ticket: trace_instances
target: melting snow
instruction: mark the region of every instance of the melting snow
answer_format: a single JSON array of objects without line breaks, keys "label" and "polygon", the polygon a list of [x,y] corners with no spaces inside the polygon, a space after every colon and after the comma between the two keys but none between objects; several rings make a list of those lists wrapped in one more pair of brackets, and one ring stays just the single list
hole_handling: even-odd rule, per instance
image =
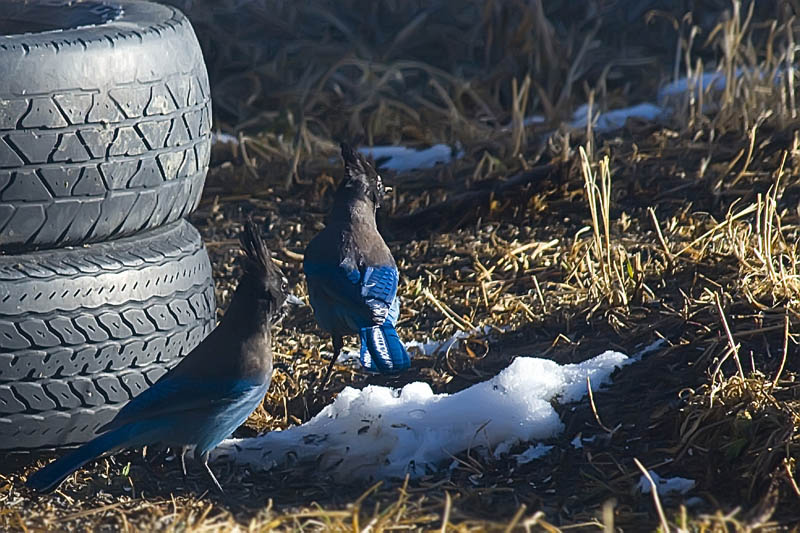
[{"label": "melting snow", "polygon": [[239,144],[239,140],[236,136],[223,132],[217,131],[212,133],[212,143],[227,143],[237,145]]},{"label": "melting snow", "polygon": [[[665,84],[656,95],[658,103],[646,102],[625,108],[610,110],[595,116],[594,132],[609,132],[622,128],[630,117],[653,121],[667,117],[672,112],[675,99],[693,90],[698,97],[700,91],[705,92],[710,89],[723,90],[728,82],[724,73],[715,71],[688,78],[682,78]],[[454,147],[444,144],[437,144],[425,149],[419,150],[403,146],[363,146],[358,148],[359,151],[376,159],[388,158],[379,167],[401,172],[417,169],[424,169],[448,163],[465,155],[459,146]],[[572,128],[581,129],[586,127],[587,119],[587,105],[583,104],[575,111],[568,126]],[[220,132],[213,132],[212,142],[239,144],[235,136]],[[546,118],[538,114],[523,118],[523,125],[529,126],[546,122]],[[766,76],[758,71],[750,73],[738,68],[734,74],[737,79],[746,74]],[[777,84],[786,76],[781,70],[773,74]],[[507,125],[502,130],[510,130],[512,125]]]},{"label": "melting snow", "polygon": [[482,446],[491,451],[508,451],[513,445],[532,441],[532,447],[516,459],[523,464],[547,452],[533,441],[556,437],[565,428],[550,402],[556,398],[562,403],[579,401],[586,393],[588,376],[594,389],[609,382],[612,371],[633,361],[621,353],[608,351],[582,363],[561,365],[550,360],[530,357],[518,357],[494,378],[453,394],[434,394],[429,385],[421,382],[410,383],[399,390],[371,385],[361,390],[347,387],[314,418],[302,425],[248,439],[229,439],[222,443],[212,455],[217,459],[225,459],[265,469],[295,461],[318,461],[321,468],[341,479],[403,477],[406,473],[416,476],[446,465],[453,456],[469,448]]},{"label": "melting snow", "polygon": [[[662,478],[652,470],[648,470],[649,473],[656,485],[657,492],[662,495],[673,493],[685,494],[694,488],[695,484],[694,480],[680,477],[666,478]],[[640,491],[644,494],[651,494],[651,484],[643,474],[637,486]]]},{"label": "melting snow", "polygon": [[[458,330],[451,337],[444,341],[428,340],[423,342],[417,341],[410,341],[405,343],[406,349],[417,349],[421,355],[431,356],[441,352],[447,352],[452,345],[461,340],[466,339],[474,335],[486,335],[490,332],[492,328],[487,326],[469,331]],[[337,361],[343,363],[349,360],[358,360],[360,355],[358,347],[346,347],[341,350]],[[333,353],[327,350],[321,350],[320,354],[326,358],[332,357]],[[409,354],[413,357],[413,351]]]},{"label": "melting snow", "polygon": [[448,339],[444,341],[429,340],[424,342],[412,341],[405,343],[406,349],[415,348],[421,352],[421,354],[429,356],[434,355],[440,352],[447,352],[451,346],[460,340],[468,338],[473,335],[486,335],[491,331],[491,327],[487,326],[483,326],[483,328],[476,328],[471,331],[465,331],[461,330],[457,331]]},{"label": "melting snow", "polygon": [[515,457],[517,464],[526,464],[531,462],[536,459],[540,458],[547,454],[553,447],[539,443],[535,445],[531,446],[525,451]]},{"label": "melting snow", "polygon": [[[711,89],[718,91],[724,90],[728,82],[726,75],[719,71],[705,72],[700,75],[689,78],[682,78],[665,84],[657,93],[658,104],[648,102],[599,114],[595,119],[594,132],[607,132],[623,128],[628,118],[637,118],[654,121],[667,117],[672,112],[676,99],[693,90],[695,98]],[[569,126],[573,128],[585,128],[587,121],[587,105],[583,104],[575,111]],[[769,75],[758,71],[750,71],[746,72],[740,68],[735,71],[734,75],[737,79],[745,75],[751,75],[763,77]],[[780,83],[783,79],[784,75],[782,71],[778,71],[773,74],[775,83]],[[707,102],[704,108],[713,109],[714,102]]]},{"label": "melting snow", "polygon": [[[703,92],[707,91],[712,85],[715,90],[724,90],[727,83],[726,75],[721,72],[718,71],[714,72],[706,72],[699,76],[695,76],[691,78],[684,77],[666,84],[658,92],[658,100],[663,101],[672,97],[681,96],[686,93],[692,88],[696,91],[700,90]],[[742,69],[737,69],[734,75],[738,78],[742,73]]]},{"label": "melting snow", "polygon": [[641,349],[634,354],[632,358],[637,361],[641,360],[645,356],[656,351],[666,344],[666,340],[659,338],[650,344]]},{"label": "melting snow", "polygon": [[[607,132],[622,128],[629,118],[637,118],[654,121],[661,117],[665,114],[665,109],[657,105],[650,103],[642,103],[637,105],[605,112],[596,117],[593,127],[594,132]],[[568,124],[573,128],[585,128],[587,123],[587,105],[583,104],[573,114],[573,120]]]},{"label": "melting snow", "polygon": [[386,161],[381,163],[378,167],[401,172],[416,169],[430,168],[441,163],[448,163],[452,160],[459,158],[463,155],[463,151],[455,150],[447,144],[437,144],[426,149],[418,150],[402,146],[385,146],[359,147],[359,151],[364,154],[370,156],[374,159],[390,158]]},{"label": "melting snow", "polygon": [[[375,159],[389,158],[382,162],[380,168],[389,169],[400,172],[416,169],[424,169],[433,167],[441,163],[448,163],[463,156],[463,150],[444,144],[436,144],[426,149],[418,150],[403,146],[387,146],[359,147],[358,151]],[[212,143],[226,143],[238,145],[240,141],[236,136],[218,131],[212,133]],[[333,157],[331,161],[337,161]]]}]

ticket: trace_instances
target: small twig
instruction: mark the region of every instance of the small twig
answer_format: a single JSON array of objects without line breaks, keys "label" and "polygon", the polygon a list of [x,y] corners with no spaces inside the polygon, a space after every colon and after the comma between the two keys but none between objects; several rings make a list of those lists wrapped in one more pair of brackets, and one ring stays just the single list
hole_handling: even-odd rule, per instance
[{"label": "small twig", "polygon": [[451,511],[451,504],[452,506],[451,498],[449,492],[445,491],[445,506],[442,519],[442,525],[440,531],[442,533],[446,533],[447,528]]},{"label": "small twig", "polygon": [[527,509],[527,505],[523,503],[519,508],[512,519],[507,526],[504,533],[511,533],[516,526],[519,522]]},{"label": "small twig", "polygon": [[592,389],[591,385],[590,376],[587,375],[587,382],[588,394],[592,411],[596,420],[599,426],[606,432],[611,435],[613,435],[613,431],[603,424],[601,420],[595,403]]},{"label": "small twig", "polygon": [[715,299],[717,307],[728,341],[732,353],[734,357],[741,380],[744,382],[745,378],[738,352],[738,345],[736,344],[726,319],[723,311],[721,300],[718,293],[715,292]]},{"label": "small twig", "polygon": [[715,226],[691,242],[675,254],[674,253],[674,258],[681,255],[703,240],[717,231],[730,224],[730,223],[751,213],[757,209],[757,204],[752,204],[741,211]]},{"label": "small twig", "polygon": [[283,523],[299,519],[314,518],[347,518],[351,516],[351,512],[344,510],[340,511],[336,510],[327,510],[322,509],[316,510],[302,511],[297,513],[293,513],[277,517],[265,525],[261,529],[264,531],[269,531],[273,530]]},{"label": "small twig", "polygon": [[352,514],[353,528],[354,531],[361,531],[359,524],[359,515],[362,504],[367,497],[371,494],[379,489],[382,485],[384,481],[378,481],[370,487],[363,493],[359,496],[357,500],[351,506],[352,510]]},{"label": "small twig", "polygon": [[669,533],[670,529],[669,524],[667,520],[659,498],[657,487],[649,472],[636,457],[633,461],[648,481],[651,487],[651,491],[656,508],[664,533]]},{"label": "small twig", "polygon": [[547,242],[542,242],[534,241],[518,247],[508,253],[513,256],[514,256],[531,248],[536,248],[530,255],[531,260],[539,256],[542,252],[559,244],[559,239],[553,239]]},{"label": "small twig", "polygon": [[602,509],[603,525],[604,533],[615,533],[614,522],[614,512],[615,500],[607,500],[603,505]]},{"label": "small twig", "polygon": [[787,312],[784,316],[784,336],[783,351],[780,365],[776,375],[770,387],[770,394],[777,385],[779,381],[781,375],[784,369],[787,357],[788,348],[789,332],[789,317]]},{"label": "small twig", "polygon": [[470,331],[474,330],[476,328],[471,324],[459,316],[445,304],[437,299],[430,290],[426,288],[423,293],[445,316],[449,320],[461,330]]},{"label": "small twig", "polygon": [[302,262],[304,259],[304,254],[301,254],[288,249],[284,247],[282,250],[285,255],[290,259],[297,262]]},{"label": "small twig", "polygon": [[247,170],[254,179],[258,179],[259,175],[255,167],[255,163],[252,161],[247,152],[246,141],[249,139],[240,132],[238,138],[245,169]]},{"label": "small twig", "polygon": [[669,263],[672,263],[672,254],[662,233],[659,222],[656,215],[655,211],[652,207],[648,207],[648,211],[653,221],[659,241],[664,249],[665,255]]},{"label": "small twig", "polygon": [[795,480],[790,467],[788,461],[784,461],[784,467],[786,471],[787,477],[796,495],[800,498],[800,488]]},{"label": "small twig", "polygon": [[765,327],[746,330],[740,330],[733,334],[734,338],[745,337],[779,330],[784,329],[784,325],[777,325],[775,326],[769,326]]},{"label": "small twig", "polygon": [[758,124],[753,124],[750,134],[750,141],[748,151],[743,168],[729,185],[729,187],[735,186],[746,173],[752,160],[754,149]]},{"label": "small twig", "polygon": [[542,308],[543,313],[547,314],[547,309],[543,295],[543,293],[540,287],[537,277],[535,275],[531,275],[533,280],[535,289],[539,298]]},{"label": "small twig", "polygon": [[222,240],[209,241],[204,243],[206,248],[227,247],[231,247],[235,245],[238,247],[239,243],[238,239],[226,239]]},{"label": "small twig", "polygon": [[123,504],[125,502],[118,502],[106,505],[92,509],[89,509],[72,514],[67,516],[60,519],[63,522],[68,522],[76,519],[85,517],[116,508]]}]

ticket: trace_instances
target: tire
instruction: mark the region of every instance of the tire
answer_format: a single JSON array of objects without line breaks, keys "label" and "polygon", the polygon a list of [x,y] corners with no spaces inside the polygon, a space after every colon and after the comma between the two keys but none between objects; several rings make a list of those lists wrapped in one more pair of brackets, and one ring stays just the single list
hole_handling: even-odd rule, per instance
[{"label": "tire", "polygon": [[149,386],[208,334],[214,325],[216,310],[211,265],[198,231],[184,220],[132,237],[78,248],[0,257],[0,450],[49,448],[85,442],[127,402]]},{"label": "tire", "polygon": [[6,0],[1,10],[13,14],[0,21],[0,31],[61,30],[0,36],[0,252],[18,252],[105,241],[130,235],[176,221],[194,210],[200,198],[210,157],[211,100],[206,67],[192,27],[180,11],[167,6],[129,0],[70,2],[48,0]]}]

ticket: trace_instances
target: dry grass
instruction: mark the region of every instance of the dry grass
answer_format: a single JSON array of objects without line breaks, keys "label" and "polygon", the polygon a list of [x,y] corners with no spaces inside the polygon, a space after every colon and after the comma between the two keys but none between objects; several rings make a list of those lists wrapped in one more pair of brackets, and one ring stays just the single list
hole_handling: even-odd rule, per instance
[{"label": "dry grass", "polygon": [[[567,428],[548,457],[525,465],[472,450],[457,455],[458,467],[414,480],[388,481],[372,487],[336,485],[313,465],[300,464],[263,474],[215,464],[226,494],[215,494],[204,475],[193,467],[185,480],[176,461],[129,452],[100,461],[75,475],[52,496],[34,497],[21,484],[34,465],[29,455],[7,457],[0,472],[0,527],[7,530],[246,531],[468,531],[669,530],[720,532],[789,529],[800,520],[797,463],[800,452],[800,366],[796,357],[799,326],[800,152],[793,65],[799,7],[792,2],[713,2],[686,18],[681,11],[651,13],[652,32],[622,43],[620,28],[642,23],[657,1],[591,3],[596,12],[538,2],[459,2],[303,3],[229,0],[196,6],[193,13],[203,41],[216,43],[209,57],[219,126],[240,135],[241,145],[229,154],[218,147],[203,203],[192,219],[203,234],[214,262],[220,308],[224,309],[237,275],[235,235],[248,212],[269,229],[269,242],[302,298],[306,297],[301,268],[303,246],[320,227],[330,202],[339,164],[329,160],[334,138],[360,136],[367,141],[462,142],[466,156],[446,167],[384,177],[395,189],[380,222],[401,269],[403,306],[398,329],[404,339],[446,338],[456,331],[490,326],[491,336],[466,339],[444,353],[415,358],[412,370],[391,385],[425,379],[437,392],[452,392],[488,378],[521,353],[575,363],[612,346],[631,354],[661,339],[658,349],[617,373],[614,386],[576,407],[557,407]],[[306,393],[325,368],[329,349],[306,306],[287,318],[275,341],[276,370],[266,402],[237,434],[281,429],[309,419],[343,386],[388,382],[338,365],[327,397],[306,404]],[[674,118],[660,125],[630,121],[624,130],[606,136],[551,128],[584,98],[597,110],[655,94],[657,64],[671,65],[660,79],[717,69],[734,77],[736,83],[694,91],[674,101]],[[694,479],[697,485],[687,498],[643,495],[635,489],[644,469]],[[549,124],[525,127],[522,118],[531,111],[546,114]],[[576,434],[583,437],[582,449],[569,445]]]},{"label": "dry grass", "polygon": [[[267,167],[284,175],[287,183],[315,173],[312,161],[322,152],[335,153],[335,139],[362,139],[368,143],[403,143],[416,145],[443,141],[489,147],[495,157],[508,158],[517,155],[525,132],[518,117],[527,108],[544,114],[552,125],[569,114],[584,97],[582,84],[588,79],[602,77],[604,88],[622,85],[612,79],[636,67],[648,67],[651,74],[657,71],[657,59],[631,51],[632,58],[615,48],[614,25],[627,6],[597,4],[592,11],[535,0],[453,2],[449,0],[373,2],[366,0],[303,3],[271,0],[224,0],[217,2],[202,2],[191,11],[202,40],[214,85],[216,127],[241,136],[244,162],[258,175]],[[598,46],[598,14],[608,17],[605,46]],[[644,70],[635,74],[652,92],[654,76],[644,76]],[[638,96],[643,92],[626,85],[620,91]],[[181,7],[196,4],[191,1],[172,0]]]}]

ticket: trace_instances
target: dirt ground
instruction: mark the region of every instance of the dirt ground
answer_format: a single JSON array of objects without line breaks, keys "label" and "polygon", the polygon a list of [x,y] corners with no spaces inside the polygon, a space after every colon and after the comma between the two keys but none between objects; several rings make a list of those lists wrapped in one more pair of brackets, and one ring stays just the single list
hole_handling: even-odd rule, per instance
[{"label": "dirt ground", "polygon": [[[203,471],[190,465],[186,479],[170,452],[131,450],[86,466],[51,495],[37,496],[23,488],[24,477],[54,454],[17,454],[0,458],[0,528],[5,530],[150,531],[516,531],[617,530],[752,531],[795,530],[800,522],[798,474],[800,391],[797,333],[800,326],[800,162],[794,62],[800,7],[793,2],[707,2],[700,6],[653,1],[585,2],[556,7],[545,2],[307,2],[184,3],[204,45],[212,81],[216,128],[239,140],[215,145],[203,201],[190,220],[201,231],[214,267],[219,313],[223,313],[238,277],[236,234],[248,214],[262,226],[298,297],[307,298],[302,266],[303,247],[321,226],[341,171],[334,140],[421,146],[440,141],[461,147],[463,157],[432,169],[381,173],[394,190],[378,221],[400,268],[402,308],[398,329],[403,340],[445,339],[457,331],[489,327],[489,335],[473,335],[444,353],[414,357],[412,370],[396,379],[366,376],[352,365],[338,365],[327,393],[308,402],[308,388],[324,373],[330,341],[317,329],[309,306],[297,307],[275,337],[276,369],[266,400],[235,435],[248,436],[305,422],[347,385],[430,383],[435,392],[454,392],[491,377],[519,355],[546,357],[561,363],[583,361],[609,348],[633,354],[660,341],[643,359],[614,373],[614,384],[575,406],[556,406],[566,428],[546,457],[521,466],[510,455],[496,458],[474,450],[457,455],[458,466],[412,480],[388,480],[373,486],[338,484],[312,463],[257,473],[225,464],[213,465],[226,493],[217,493]],[[621,129],[568,128],[572,111],[587,101],[598,112],[656,99],[657,88],[672,79],[717,71],[732,81],[677,95],[659,120],[629,119]],[[696,481],[688,495],[643,494],[637,489],[643,469]],[[584,447],[570,445],[581,434]]]}]

